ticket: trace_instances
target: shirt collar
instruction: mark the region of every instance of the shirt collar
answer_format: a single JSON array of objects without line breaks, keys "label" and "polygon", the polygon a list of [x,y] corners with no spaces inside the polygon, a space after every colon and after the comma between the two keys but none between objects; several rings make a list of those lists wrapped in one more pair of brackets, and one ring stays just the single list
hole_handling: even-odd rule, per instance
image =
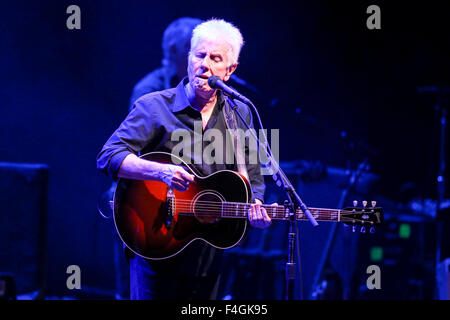
[{"label": "shirt collar", "polygon": [[[176,90],[176,94],[174,103],[172,107],[172,111],[174,112],[178,112],[188,107],[191,107],[185,91],[184,87],[189,81],[188,77],[184,77],[181,82],[177,85]],[[223,107],[222,106],[224,102],[224,98],[221,91],[217,89],[217,100],[219,104],[219,107]]]}]

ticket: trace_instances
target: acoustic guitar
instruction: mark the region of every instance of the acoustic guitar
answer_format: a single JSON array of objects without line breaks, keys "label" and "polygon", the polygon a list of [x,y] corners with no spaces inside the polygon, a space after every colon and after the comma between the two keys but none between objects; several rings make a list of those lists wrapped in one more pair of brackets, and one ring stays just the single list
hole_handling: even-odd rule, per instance
[{"label": "acoustic guitar", "polygon": [[[124,179],[118,180],[113,202],[114,220],[117,231],[123,242],[135,253],[147,259],[166,259],[179,253],[193,241],[202,240],[217,248],[227,249],[238,245],[245,235],[248,227],[247,213],[251,206],[252,192],[248,180],[236,171],[222,170],[207,176],[201,176],[193,167],[174,155],[162,152],[152,152],[141,156],[142,159],[169,164],[179,164],[196,177],[195,181],[190,184],[187,190],[183,192],[170,188],[164,182]],[[381,223],[383,218],[382,209],[377,206],[358,208],[354,207],[342,209],[308,208],[317,221],[341,222],[346,224],[372,227]],[[272,220],[290,220],[289,211],[285,206],[263,205]],[[295,213],[295,219],[301,221],[308,219],[299,209]]]}]

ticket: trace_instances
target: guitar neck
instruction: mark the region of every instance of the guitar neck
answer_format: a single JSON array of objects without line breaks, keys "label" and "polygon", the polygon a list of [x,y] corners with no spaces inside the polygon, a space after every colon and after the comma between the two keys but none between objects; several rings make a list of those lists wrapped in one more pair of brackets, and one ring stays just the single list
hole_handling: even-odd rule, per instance
[{"label": "guitar neck", "polygon": [[[249,208],[250,210],[251,204],[247,203],[244,203],[224,202],[222,205],[222,217],[233,218],[246,218]],[[346,211],[337,209],[315,208],[309,208],[312,215],[316,220],[321,221],[328,221],[341,222],[341,213]],[[283,206],[275,205],[268,205],[264,204],[260,206],[265,208],[269,217],[275,220],[290,220],[289,210]],[[295,213],[295,220],[309,220],[302,211],[298,208]]]}]

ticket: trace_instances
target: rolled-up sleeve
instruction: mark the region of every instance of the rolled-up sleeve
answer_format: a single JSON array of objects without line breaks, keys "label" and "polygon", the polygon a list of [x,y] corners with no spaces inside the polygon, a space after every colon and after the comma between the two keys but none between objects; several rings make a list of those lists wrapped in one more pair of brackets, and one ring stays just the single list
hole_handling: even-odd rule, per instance
[{"label": "rolled-up sleeve", "polygon": [[151,95],[146,95],[135,101],[135,106],[118,128],[107,141],[100,152],[97,157],[97,168],[115,180],[118,179],[117,175],[120,167],[125,157],[131,153],[138,155],[146,146],[150,144],[155,135],[158,126],[156,122],[156,117],[152,115],[154,107]]}]

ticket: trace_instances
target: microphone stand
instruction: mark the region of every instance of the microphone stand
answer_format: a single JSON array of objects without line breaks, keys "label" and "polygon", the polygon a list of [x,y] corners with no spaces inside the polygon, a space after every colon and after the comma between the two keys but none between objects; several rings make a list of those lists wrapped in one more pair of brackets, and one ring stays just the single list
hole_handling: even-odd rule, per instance
[{"label": "microphone stand", "polygon": [[[233,111],[238,115],[241,120],[246,126],[259,145],[264,145],[265,150],[269,163],[275,166],[275,172],[282,182],[285,191],[289,200],[285,200],[285,207],[289,214],[289,219],[290,225],[288,237],[289,248],[288,253],[288,262],[286,263],[285,276],[286,285],[285,298],[287,300],[293,300],[294,296],[295,279],[296,271],[295,255],[296,249],[296,221],[295,216],[296,208],[300,208],[303,214],[307,217],[314,227],[319,225],[312,215],[309,210],[305,205],[293,186],[272,155],[264,130],[262,130],[266,144],[261,142],[242,116],[238,109],[237,105],[233,99],[227,98]],[[246,104],[253,108],[258,118],[261,129],[263,129],[256,107],[248,100]]]}]

